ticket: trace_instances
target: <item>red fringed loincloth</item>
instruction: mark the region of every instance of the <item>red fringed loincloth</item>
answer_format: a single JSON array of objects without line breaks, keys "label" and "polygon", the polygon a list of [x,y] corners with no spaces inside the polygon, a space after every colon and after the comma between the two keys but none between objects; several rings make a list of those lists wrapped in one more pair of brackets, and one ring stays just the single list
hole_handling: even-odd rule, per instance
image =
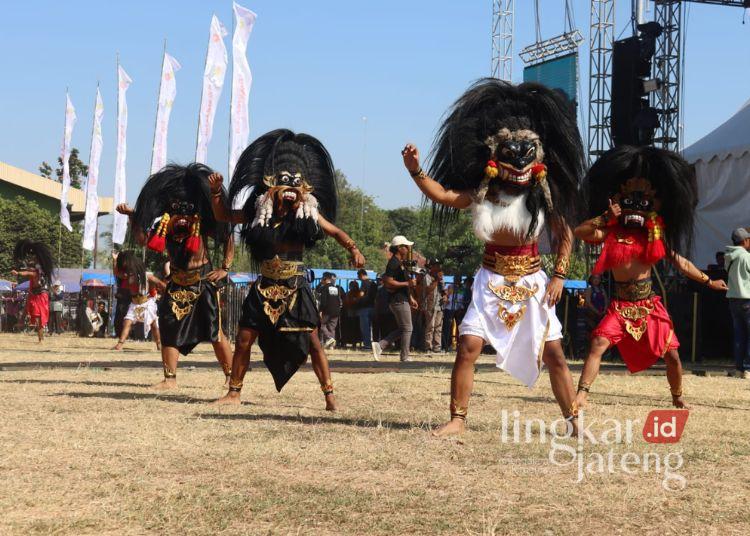
[{"label": "red fringed loincloth", "polygon": [[49,317],[49,297],[47,292],[42,292],[38,294],[29,293],[27,298],[26,311],[28,316],[32,319],[41,318],[41,325],[46,327]]},{"label": "red fringed loincloth", "polygon": [[670,350],[679,348],[679,343],[673,329],[673,323],[659,296],[652,297],[634,302],[613,299],[604,318],[592,333],[592,337],[603,337],[609,340],[610,344],[617,347],[626,365],[631,373],[642,371],[652,366]]}]

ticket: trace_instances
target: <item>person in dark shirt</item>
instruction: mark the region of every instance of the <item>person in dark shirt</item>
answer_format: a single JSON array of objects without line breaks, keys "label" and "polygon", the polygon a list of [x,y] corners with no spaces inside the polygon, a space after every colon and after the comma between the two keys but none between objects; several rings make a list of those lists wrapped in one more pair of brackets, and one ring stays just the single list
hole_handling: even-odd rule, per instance
[{"label": "person in dark shirt", "polygon": [[400,235],[393,238],[389,249],[393,254],[387,265],[382,281],[389,292],[389,308],[396,318],[398,329],[392,332],[382,340],[372,343],[373,354],[374,360],[379,360],[382,351],[393,345],[397,339],[400,339],[400,358],[402,362],[411,361],[409,354],[411,335],[413,330],[411,312],[412,308],[417,309],[417,302],[411,294],[411,290],[415,287],[415,281],[409,277],[403,264],[409,257],[410,249],[413,243]]},{"label": "person in dark shirt", "polygon": [[363,346],[365,350],[372,350],[372,323],[374,312],[375,302],[377,291],[377,285],[370,279],[365,269],[360,269],[357,274],[362,295],[356,306]]},{"label": "person in dark shirt", "polygon": [[335,276],[331,273],[326,273],[316,291],[318,298],[321,317],[321,323],[320,330],[323,340],[323,348],[328,349],[333,348],[336,344],[336,330],[340,317],[343,297],[344,293],[340,287],[335,284]]},{"label": "person in dark shirt", "polygon": [[100,327],[96,336],[100,338],[105,338],[107,335],[107,331],[109,324],[109,313],[106,308],[106,304],[103,300],[98,303],[98,313],[102,320],[102,324]]}]

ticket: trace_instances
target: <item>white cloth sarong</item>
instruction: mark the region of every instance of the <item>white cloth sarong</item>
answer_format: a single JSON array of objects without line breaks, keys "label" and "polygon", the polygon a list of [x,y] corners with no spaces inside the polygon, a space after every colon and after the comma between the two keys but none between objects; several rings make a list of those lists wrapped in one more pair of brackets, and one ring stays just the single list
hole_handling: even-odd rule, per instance
[{"label": "white cloth sarong", "polygon": [[[459,335],[474,335],[482,338],[497,351],[496,366],[512,375],[530,388],[534,385],[543,367],[542,354],[545,342],[562,339],[562,326],[555,313],[555,309],[542,302],[548,281],[547,275],[541,270],[533,274],[521,277],[516,285],[532,289],[537,286],[536,293],[525,301],[513,304],[497,297],[489,288],[490,283],[496,287],[504,284],[504,277],[481,266],[476,273],[472,289],[472,299],[465,316],[459,328]],[[511,329],[497,316],[501,305],[505,307],[509,313],[516,313],[525,305],[526,309],[522,318]]]},{"label": "white cloth sarong", "polygon": [[140,322],[144,322],[144,337],[148,337],[151,329],[152,323],[156,321],[158,327],[158,316],[156,299],[153,297],[149,297],[147,301],[141,304],[137,304],[133,302],[130,304],[124,320],[129,320],[135,323]]}]

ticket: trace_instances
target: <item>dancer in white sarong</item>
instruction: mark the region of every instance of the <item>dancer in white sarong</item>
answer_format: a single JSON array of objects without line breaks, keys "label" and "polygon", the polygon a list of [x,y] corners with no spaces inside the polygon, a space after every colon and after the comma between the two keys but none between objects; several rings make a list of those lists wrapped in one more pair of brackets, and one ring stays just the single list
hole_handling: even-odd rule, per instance
[{"label": "dancer in white sarong", "polygon": [[[405,166],[424,195],[434,203],[438,227],[449,220],[452,212],[471,208],[475,234],[485,242],[483,262],[476,274],[472,291],[472,301],[459,328],[459,345],[451,381],[451,420],[433,433],[439,437],[463,433],[473,384],[474,365],[484,345],[491,344],[497,352],[497,365],[529,387],[534,385],[544,365],[549,369],[551,387],[563,414],[575,428],[577,413],[572,378],[563,354],[561,325],[553,308],[561,298],[572,246],[571,223],[576,222],[579,211],[577,185],[583,173],[583,150],[572,107],[561,94],[538,84],[526,83],[516,86],[494,79],[485,79],[476,83],[455,103],[440,130],[429,175],[420,166],[418,149],[409,143],[402,152]],[[557,258],[551,280],[542,270],[537,241],[546,223],[557,252]]]},{"label": "dancer in white sarong", "polygon": [[156,288],[164,289],[165,284],[150,272],[146,272],[144,262],[133,251],[122,251],[114,258],[113,269],[115,276],[121,280],[123,285],[129,288],[132,298],[123,322],[123,326],[117,343],[113,350],[122,350],[134,323],[142,322],[144,326],[144,337],[148,337],[153,329],[153,337],[157,350],[161,350],[161,342],[158,324],[158,315],[156,297]]}]

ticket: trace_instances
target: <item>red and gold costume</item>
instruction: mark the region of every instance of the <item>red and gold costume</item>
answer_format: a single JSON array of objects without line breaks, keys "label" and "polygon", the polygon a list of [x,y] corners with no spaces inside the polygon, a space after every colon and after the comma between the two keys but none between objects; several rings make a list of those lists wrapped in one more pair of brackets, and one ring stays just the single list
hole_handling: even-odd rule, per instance
[{"label": "red and gold costume", "polygon": [[[653,293],[650,277],[642,280],[615,283],[615,294],[604,317],[592,333],[592,337],[602,337],[618,348],[623,360],[631,373],[642,371],[652,366],[670,350],[679,348],[679,342],[674,332],[672,321],[659,296]],[[663,223],[660,217],[652,212],[644,228],[626,228],[615,221],[610,223],[609,232],[603,244],[602,252],[592,271],[596,276],[633,260],[652,266],[666,256],[666,249],[661,238]]]}]

